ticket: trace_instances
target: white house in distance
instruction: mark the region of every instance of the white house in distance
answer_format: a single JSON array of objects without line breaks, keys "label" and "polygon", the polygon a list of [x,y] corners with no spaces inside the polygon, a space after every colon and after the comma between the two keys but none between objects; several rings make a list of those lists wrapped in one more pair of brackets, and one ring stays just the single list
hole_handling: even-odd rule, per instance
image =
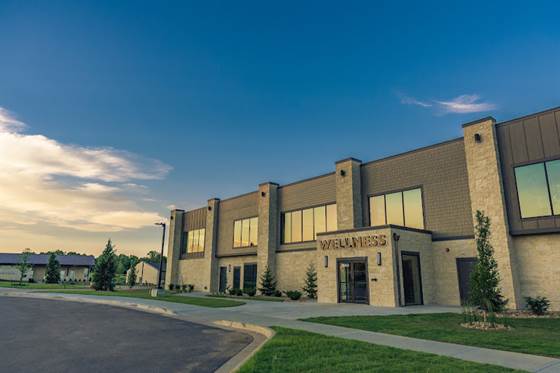
[{"label": "white house in distance", "polygon": [[[136,283],[144,285],[156,285],[158,280],[159,263],[154,263],[141,261],[135,266],[136,274]],[[164,262],[162,269],[162,285],[165,280],[165,276],[166,266]],[[130,274],[132,269],[127,270],[127,281]]]},{"label": "white house in distance", "polygon": [[[90,272],[95,263],[95,258],[91,255],[55,255],[61,267],[61,281],[69,281],[86,282]],[[0,253],[0,280],[9,281],[20,281],[20,272],[17,265],[21,262],[21,254],[7,253]],[[24,276],[23,280],[26,281],[32,280],[36,282],[40,282],[44,281],[47,265],[50,254],[31,254],[27,262],[31,264],[31,268]]]}]

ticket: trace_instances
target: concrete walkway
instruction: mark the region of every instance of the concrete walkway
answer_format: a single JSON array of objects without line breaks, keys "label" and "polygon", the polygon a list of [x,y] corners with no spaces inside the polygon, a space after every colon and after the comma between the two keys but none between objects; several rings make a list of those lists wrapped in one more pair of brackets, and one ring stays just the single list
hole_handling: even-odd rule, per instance
[{"label": "concrete walkway", "polygon": [[[145,307],[152,307],[172,313],[183,320],[207,324],[220,320],[227,320],[264,326],[278,326],[303,330],[315,333],[376,344],[452,357],[474,362],[496,365],[533,372],[551,373],[560,371],[560,359],[447,343],[373,332],[328,325],[305,322],[297,319],[310,317],[323,316],[376,315],[448,312],[461,312],[458,307],[423,306],[399,308],[383,308],[352,304],[344,305],[331,305],[312,303],[249,301],[244,306],[225,308],[209,308],[163,301],[112,296],[108,297],[71,294],[41,293],[33,293],[33,297],[44,297],[112,303],[135,304]],[[5,289],[0,289],[0,293],[16,293]]]}]

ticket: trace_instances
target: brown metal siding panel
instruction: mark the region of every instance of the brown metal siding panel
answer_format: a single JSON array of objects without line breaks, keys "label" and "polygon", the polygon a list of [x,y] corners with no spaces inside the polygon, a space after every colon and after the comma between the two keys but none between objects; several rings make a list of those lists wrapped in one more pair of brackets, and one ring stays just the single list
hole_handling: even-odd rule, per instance
[{"label": "brown metal siding panel", "polygon": [[245,218],[253,217],[258,215],[258,192],[252,193],[222,201],[219,208],[218,239],[217,256],[222,255],[248,253],[252,253],[256,252],[256,248],[238,249],[233,249],[233,225],[235,220]]},{"label": "brown metal siding panel", "polygon": [[336,182],[334,173],[328,175],[278,188],[278,192],[280,211],[285,211],[335,202],[336,198]]},{"label": "brown metal siding panel", "polygon": [[517,234],[529,231],[533,233],[542,230],[560,229],[560,217],[549,217],[525,219],[521,219],[515,179],[514,167],[529,163],[538,162],[548,159],[560,158],[560,129],[559,124],[560,110],[555,109],[497,125],[498,141],[509,223],[511,231]]},{"label": "brown metal siding panel", "polygon": [[405,189],[410,187],[421,186],[423,191],[425,223],[425,229],[433,231],[433,238],[438,238],[473,235],[473,230],[464,145],[462,139],[457,141],[426,149],[381,161],[365,164],[362,168],[362,187],[365,224],[369,224],[369,205],[368,196],[395,190]]},{"label": "brown metal siding panel", "polygon": [[205,207],[194,210],[188,211],[186,213],[186,218],[184,222],[184,230],[187,231],[197,229],[205,228],[206,224],[206,216],[207,208]]}]

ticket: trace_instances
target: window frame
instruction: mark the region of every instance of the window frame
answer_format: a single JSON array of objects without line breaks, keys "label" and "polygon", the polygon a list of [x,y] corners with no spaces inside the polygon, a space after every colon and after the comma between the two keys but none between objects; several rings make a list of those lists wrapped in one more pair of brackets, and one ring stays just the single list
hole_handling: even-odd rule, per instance
[{"label": "window frame", "polygon": [[[336,201],[332,202],[319,204],[282,211],[280,211],[280,244],[282,245],[303,244],[315,242],[317,241],[315,229],[315,209],[321,207],[325,207],[325,231],[320,233],[335,232],[333,231],[328,231],[327,206],[332,205],[337,205]],[[301,234],[302,240],[300,241],[285,242],[284,240],[285,236],[284,232],[285,226],[285,215],[290,214],[297,211],[301,211]],[[313,226],[313,235],[315,238],[311,240],[303,240],[303,210],[309,210],[310,208],[313,212],[312,218]],[[293,218],[291,218],[291,230],[293,226]],[[337,231],[338,229],[338,220],[337,222]]]},{"label": "window frame", "polygon": [[[367,195],[367,204],[368,226],[372,228],[371,221],[371,198],[376,197],[383,196],[385,209],[384,213],[385,217],[385,225],[391,225],[387,223],[387,206],[386,195],[394,193],[401,193],[402,209],[402,213],[404,225],[402,225],[406,228],[415,229],[426,230],[426,217],[424,188],[422,184],[402,189],[395,189],[377,193],[372,193]],[[405,210],[404,197],[404,192],[414,190],[416,189],[420,189],[421,195],[422,219],[423,224],[423,228],[410,227],[406,226]]]},{"label": "window frame", "polygon": [[[199,228],[188,230],[183,232],[184,242],[182,246],[181,255],[186,257],[199,256],[203,255],[205,252],[205,247],[206,229],[204,226],[203,228]],[[194,231],[198,232],[196,248],[201,247],[201,250],[196,251],[189,251],[189,246],[192,240],[193,245],[194,243]],[[204,240],[200,246],[200,235],[201,231],[205,231],[203,232]],[[192,232],[193,239],[189,240],[189,233]],[[195,246],[193,246],[193,250],[195,249]]]},{"label": "window frame", "polygon": [[[235,249],[258,248],[258,220],[259,216],[257,215],[253,215],[253,216],[236,219],[233,220],[232,225],[233,229],[232,232],[233,232],[232,237],[232,248]],[[240,245],[242,246],[235,246],[235,223],[237,222],[241,222],[241,234],[240,241],[242,244],[243,231],[243,227],[244,221],[247,221],[249,224],[248,239],[248,243],[250,243],[246,246]],[[251,244],[251,239],[250,241],[251,233],[251,220],[256,218],[257,226],[257,243],[254,245]]]},{"label": "window frame", "polygon": [[[536,162],[526,162],[522,163],[512,166],[513,172],[513,178],[515,187],[515,191],[517,199],[517,208],[519,216],[522,221],[529,221],[537,219],[555,217],[560,216],[560,211],[556,214],[555,212],[550,189],[550,182],[548,172],[547,163],[556,161],[560,161],[560,158],[550,158],[552,159],[547,159]],[[542,164],[544,169],[544,173],[546,184],[547,194],[551,215],[543,215],[527,217],[523,217],[521,207],[521,203],[519,193],[519,188],[516,175],[516,169],[528,166],[538,165],[536,164]]]}]

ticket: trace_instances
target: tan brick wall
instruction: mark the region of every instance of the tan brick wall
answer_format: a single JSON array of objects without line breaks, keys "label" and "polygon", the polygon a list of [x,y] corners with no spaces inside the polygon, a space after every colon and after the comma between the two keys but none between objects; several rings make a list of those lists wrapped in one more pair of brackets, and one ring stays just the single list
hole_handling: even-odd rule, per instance
[{"label": "tan brick wall", "polygon": [[529,296],[533,297],[538,296],[546,296],[551,302],[551,307],[553,310],[560,311],[560,234],[550,234],[548,235],[515,237],[513,240],[513,246],[517,261],[517,272],[519,280],[521,300],[524,306],[524,297]]},{"label": "tan brick wall", "polygon": [[[178,263],[178,275],[175,285],[185,285],[190,284],[194,285],[194,291],[203,291],[210,292],[210,283],[209,266],[204,258],[189,258],[191,259],[179,260]],[[169,286],[169,283],[165,284]]]},{"label": "tan brick wall", "polygon": [[468,258],[477,256],[475,243],[474,239],[467,239],[463,240],[437,241],[432,243],[432,251],[435,285],[435,290],[434,303],[442,305],[451,305],[456,306],[460,305],[460,299],[456,259],[459,258]]},{"label": "tan brick wall", "polygon": [[275,257],[275,252],[277,248],[278,236],[278,219],[279,215],[278,208],[278,185],[273,183],[264,183],[259,186],[258,209],[258,264],[257,269],[259,279],[266,269],[268,267],[274,275],[276,270]]},{"label": "tan brick wall", "polygon": [[178,280],[178,267],[181,248],[181,237],[183,233],[183,219],[184,211],[182,210],[176,209],[171,211],[170,219],[168,229],[167,262],[165,284],[175,284]]},{"label": "tan brick wall", "polygon": [[277,253],[276,256],[277,289],[284,291],[289,290],[298,290],[302,291],[304,284],[306,271],[310,263],[314,263],[316,270],[318,269],[319,264],[319,258],[316,251],[293,251],[291,252]]},{"label": "tan brick wall", "polygon": [[[512,245],[510,236],[506,211],[500,165],[498,154],[495,130],[495,123],[493,119],[489,119],[464,127],[464,140],[467,163],[468,178],[473,218],[476,211],[481,210],[490,218],[492,234],[490,240],[495,252],[494,256],[497,262],[501,278],[501,285],[504,296],[509,299],[508,307],[515,308],[521,307],[521,303],[517,295],[518,288],[515,273],[515,264],[511,249]],[[477,133],[481,135],[481,142],[476,142],[473,136]]]},{"label": "tan brick wall", "polygon": [[337,212],[337,222],[339,230],[358,228],[363,226],[362,217],[361,172],[360,161],[352,159],[336,162],[336,190]]}]

